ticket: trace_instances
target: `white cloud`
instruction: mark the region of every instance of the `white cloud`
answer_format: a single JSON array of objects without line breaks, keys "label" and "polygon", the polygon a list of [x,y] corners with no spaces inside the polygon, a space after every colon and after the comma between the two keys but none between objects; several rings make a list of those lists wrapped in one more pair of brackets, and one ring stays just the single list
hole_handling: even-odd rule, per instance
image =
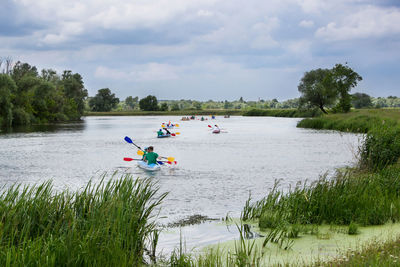
[{"label": "white cloud", "polygon": [[145,64],[135,65],[128,70],[113,69],[108,67],[102,66],[97,67],[94,75],[98,78],[118,80],[135,81],[153,81],[174,80],[179,78],[178,71],[179,68],[175,66],[167,64],[151,63]]},{"label": "white cloud", "polygon": [[315,36],[327,40],[346,40],[366,38],[373,38],[400,34],[400,8],[386,8],[369,6],[367,7],[347,16],[340,22],[331,22],[317,30]]},{"label": "white cloud", "polygon": [[314,26],[314,21],[310,20],[302,20],[299,24],[299,26],[306,28],[310,28]]}]

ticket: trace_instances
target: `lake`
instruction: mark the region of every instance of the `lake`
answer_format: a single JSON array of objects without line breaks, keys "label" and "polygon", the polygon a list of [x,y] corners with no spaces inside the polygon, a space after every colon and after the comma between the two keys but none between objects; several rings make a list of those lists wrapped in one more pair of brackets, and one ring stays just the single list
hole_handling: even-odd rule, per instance
[{"label": "lake", "polygon": [[[129,173],[136,177],[149,177],[159,184],[160,192],[170,192],[162,205],[160,222],[166,224],[195,214],[199,214],[213,218],[223,218],[228,214],[233,217],[238,217],[250,193],[253,199],[257,200],[265,196],[275,181],[279,180],[282,188],[286,189],[300,181],[313,181],[327,172],[332,174],[335,169],[354,164],[360,136],[330,131],[319,131],[296,128],[298,118],[248,117],[234,116],[230,118],[218,117],[214,120],[179,121],[180,117],[149,116],[147,117],[86,117],[83,122],[50,126],[43,126],[16,132],[0,134],[0,185],[7,186],[16,183],[32,184],[51,179],[57,189],[68,188],[73,190],[82,188],[91,178],[96,182],[104,172],[111,174],[117,171],[117,175]],[[137,149],[123,140],[126,135],[141,147],[152,145],[159,155],[175,157],[178,164],[174,166],[168,166],[155,173],[150,173],[138,168],[134,161],[130,162],[123,161],[124,157],[140,158],[136,155]],[[179,123],[180,127],[171,131],[180,132],[180,136],[160,139],[155,136],[162,122]],[[208,125],[218,124],[224,131],[220,134],[212,134]],[[202,226],[190,231],[198,231],[201,240]],[[167,242],[173,243],[177,240],[175,236]]]}]

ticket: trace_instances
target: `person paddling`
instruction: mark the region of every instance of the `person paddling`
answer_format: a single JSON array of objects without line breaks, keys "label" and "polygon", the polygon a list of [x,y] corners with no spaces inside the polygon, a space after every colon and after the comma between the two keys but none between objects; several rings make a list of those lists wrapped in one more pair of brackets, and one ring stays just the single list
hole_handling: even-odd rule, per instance
[{"label": "person paddling", "polygon": [[144,161],[146,161],[148,165],[155,164],[157,164],[157,160],[159,157],[160,156],[156,153],[152,151],[154,150],[153,146],[149,146],[147,149],[147,154],[145,154],[144,159]]},{"label": "person paddling", "polygon": [[157,131],[157,135],[159,136],[163,136],[164,134],[162,130],[163,129],[159,129],[159,131]]}]

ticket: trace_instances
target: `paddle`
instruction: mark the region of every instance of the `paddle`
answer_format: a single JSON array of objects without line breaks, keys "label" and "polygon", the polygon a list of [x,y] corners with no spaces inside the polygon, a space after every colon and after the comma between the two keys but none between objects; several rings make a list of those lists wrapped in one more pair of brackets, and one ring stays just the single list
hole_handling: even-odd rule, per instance
[{"label": "paddle", "polygon": [[143,150],[141,148],[134,143],[133,143],[132,139],[127,136],[125,136],[124,140],[128,143],[129,143],[133,145],[137,148],[141,150]]},{"label": "paddle", "polygon": [[[137,160],[142,161],[142,159],[137,159],[125,157],[123,160],[126,161],[130,161]],[[164,165],[164,162],[166,161],[158,161],[156,162],[160,165]]]},{"label": "paddle", "polygon": [[[160,156],[160,158],[162,158],[166,159],[171,162],[175,162],[176,165],[178,163],[176,162],[174,157],[164,157]],[[144,152],[140,150],[138,150],[137,153],[138,155],[143,156],[144,154]]]}]

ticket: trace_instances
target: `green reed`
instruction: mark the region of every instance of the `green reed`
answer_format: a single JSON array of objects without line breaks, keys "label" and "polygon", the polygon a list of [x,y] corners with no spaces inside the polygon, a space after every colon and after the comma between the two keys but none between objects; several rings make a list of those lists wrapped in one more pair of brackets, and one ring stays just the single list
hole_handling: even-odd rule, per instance
[{"label": "green reed", "polygon": [[90,181],[82,191],[72,192],[66,190],[56,193],[50,181],[39,185],[31,186],[14,185],[2,192],[0,196],[0,266],[16,265],[41,266],[85,266],[89,265],[112,266],[138,266],[150,260],[145,252],[151,255],[156,253],[151,251],[153,247],[156,227],[155,223],[156,211],[166,194],[158,194],[158,188],[148,179],[134,179],[127,174],[119,179],[112,177],[108,182],[104,181],[105,177],[96,185]]},{"label": "green reed", "polygon": [[374,173],[353,171],[339,172],[332,178],[322,177],[318,180],[310,184],[304,183],[300,183],[285,194],[277,188],[279,187],[274,187],[265,198],[245,208],[252,210],[243,212],[254,216],[251,219],[259,219],[259,223],[261,227],[273,228],[284,222],[290,224],[320,224],[324,223],[333,224],[344,224],[348,225],[352,222],[364,225],[378,225],[383,224],[389,221],[400,221],[400,168],[396,166],[392,166]]},{"label": "green reed", "polygon": [[282,117],[297,117],[297,118],[301,117],[305,118],[306,117],[317,117],[322,115],[322,112],[316,109],[305,110],[301,109],[251,109],[243,113],[243,116],[261,116]]}]

